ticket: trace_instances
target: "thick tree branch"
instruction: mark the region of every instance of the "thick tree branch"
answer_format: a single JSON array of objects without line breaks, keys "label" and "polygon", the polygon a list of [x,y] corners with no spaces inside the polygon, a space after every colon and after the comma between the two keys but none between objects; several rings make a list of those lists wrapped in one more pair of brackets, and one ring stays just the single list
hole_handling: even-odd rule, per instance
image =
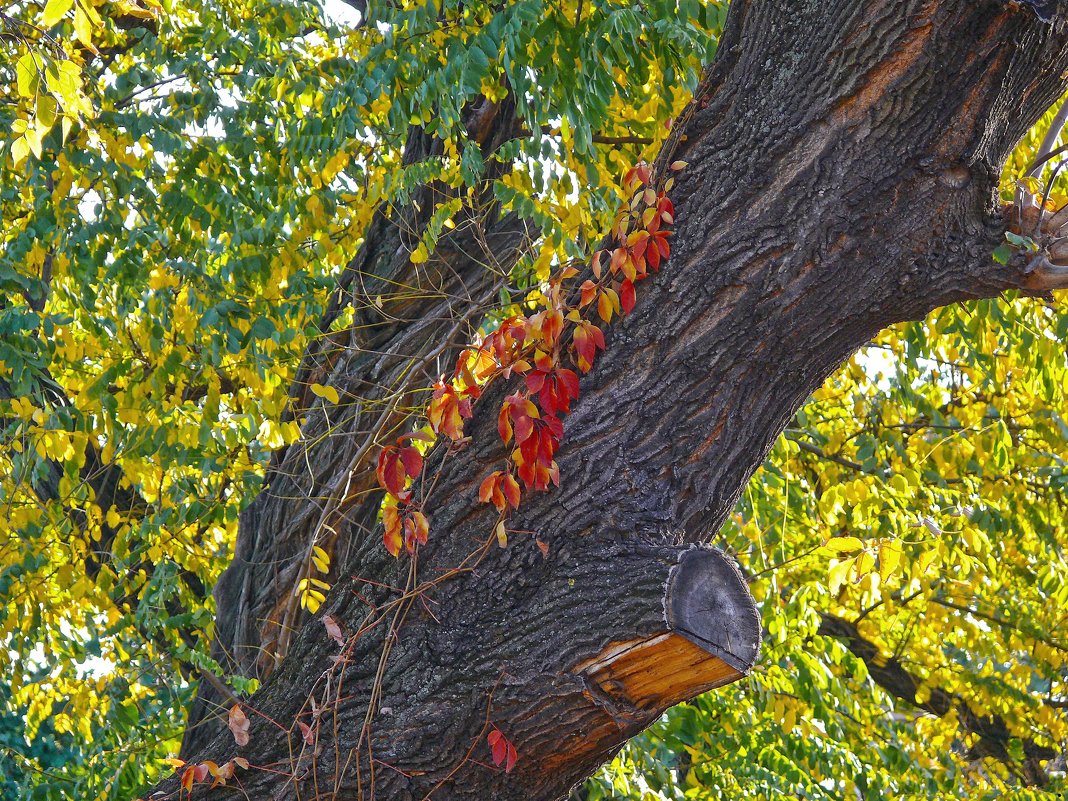
[{"label": "thick tree branch", "polygon": [[1028,738],[1023,738],[1024,760],[1021,765],[1009,755],[1010,741],[1014,736],[1001,716],[976,713],[962,696],[932,686],[926,701],[919,700],[917,693],[924,683],[906,669],[896,657],[885,658],[880,652],[878,647],[863,637],[855,623],[824,613],[817,633],[843,641],[849,651],[864,662],[873,681],[885,691],[895,698],[938,717],[956,710],[962,729],[978,737],[978,742],[969,750],[968,757],[975,759],[987,756],[995,758],[1018,771],[1028,785],[1043,786],[1048,783],[1048,776],[1039,762],[1052,758],[1056,753],[1054,749],[1040,745]]}]

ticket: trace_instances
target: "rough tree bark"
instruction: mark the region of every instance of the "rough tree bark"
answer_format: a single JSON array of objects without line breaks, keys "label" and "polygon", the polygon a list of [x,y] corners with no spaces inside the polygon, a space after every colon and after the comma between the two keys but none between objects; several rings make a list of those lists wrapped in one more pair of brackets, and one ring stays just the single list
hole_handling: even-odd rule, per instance
[{"label": "rough tree bark", "polygon": [[[524,497],[506,549],[485,548],[497,518],[476,500],[478,483],[504,456],[493,427],[502,385],[477,404],[467,449],[432,455],[429,471],[441,470],[432,498],[430,542],[418,554],[419,595],[396,590],[411,585],[413,561],[384,553],[365,464],[352,458],[378,430],[373,408],[335,409],[301,398],[309,441],[344,419],[326,451],[288,452],[272,466],[267,489],[242,518],[237,555],[219,590],[219,650],[267,679],[253,699],[252,741],[238,751],[260,769],[240,774],[249,797],[553,799],[561,797],[669,705],[744,674],[755,660],[760,632],[752,602],[729,560],[707,547],[771,445],[804,400],[840,362],[888,324],[922,317],[937,306],[1017,289],[1034,295],[1068,285],[1065,267],[1020,256],[1003,267],[990,258],[1012,218],[996,202],[999,169],[1014,143],[1068,87],[1068,23],[1059,12],[1047,23],[1031,5],[987,0],[734,0],[716,60],[708,69],[678,141],[661,158],[689,161],[672,191],[677,223],[671,261],[653,280],[641,283],[635,313],[610,328],[608,350],[582,382],[582,395],[566,419],[558,490]],[[411,272],[409,243],[383,217],[354,265],[345,302],[356,302],[378,340],[335,342],[336,354],[311,353],[302,374],[356,398],[394,384],[410,359],[385,354],[427,353],[449,329],[455,297],[477,298],[489,279],[457,245],[432,279]],[[300,554],[325,523],[336,533],[339,580],[321,611],[363,634],[339,650],[318,621],[283,642],[298,620],[286,614]],[[413,302],[387,322],[358,278],[370,274],[447,286],[428,303]],[[186,757],[221,762],[236,753],[232,737],[209,717],[186,737]],[[517,746],[520,760],[510,775],[490,766],[484,738],[491,721]],[[520,235],[512,225],[488,222],[494,248],[511,249]],[[514,115],[496,110],[484,141],[514,134]],[[304,742],[297,721],[313,728],[315,745]]]}]

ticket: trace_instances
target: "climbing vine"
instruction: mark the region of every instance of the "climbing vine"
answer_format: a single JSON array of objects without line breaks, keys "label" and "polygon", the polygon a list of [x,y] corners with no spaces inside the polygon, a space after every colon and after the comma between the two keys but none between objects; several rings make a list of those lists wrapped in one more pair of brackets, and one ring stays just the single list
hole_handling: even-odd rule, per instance
[{"label": "climbing vine", "polygon": [[[674,183],[670,176],[658,190],[651,167],[641,163],[628,171],[623,182],[628,198],[615,216],[607,247],[594,252],[589,260],[590,276],[573,293],[569,282],[584,273],[574,261],[561,267],[550,276],[544,293],[545,307],[528,315],[508,317],[476,344],[461,351],[451,376],[443,376],[435,387],[426,415],[430,432],[456,443],[464,438],[464,421],[472,416],[472,405],[493,381],[522,375],[522,386],[504,398],[498,413],[498,433],[504,447],[511,447],[503,466],[486,476],[479,489],[479,502],[493,505],[501,513],[494,530],[500,547],[507,547],[506,516],[520,506],[523,491],[545,491],[561,482],[555,457],[563,435],[563,419],[580,393],[579,373],[587,373],[606,346],[603,328],[617,315],[629,315],[636,303],[635,285],[657,271],[669,257],[674,207],[667,193]],[[377,480],[386,493],[382,516],[384,546],[395,557],[403,549],[410,553],[428,540],[430,525],[425,511],[426,499],[414,499],[411,487],[421,478],[425,462],[416,441],[429,442],[434,438],[424,432],[399,436],[395,443],[382,448],[377,459]],[[678,160],[669,166],[673,172],[687,166]]]}]

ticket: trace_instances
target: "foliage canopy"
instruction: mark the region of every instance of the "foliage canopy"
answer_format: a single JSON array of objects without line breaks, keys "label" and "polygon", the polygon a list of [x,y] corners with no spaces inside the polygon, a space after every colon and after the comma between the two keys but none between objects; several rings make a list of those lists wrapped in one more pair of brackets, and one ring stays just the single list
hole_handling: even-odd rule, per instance
[{"label": "foliage canopy", "polygon": [[[196,680],[217,673],[240,695],[255,687],[208,657],[212,585],[229,560],[239,509],[256,494],[269,454],[300,437],[300,427],[285,414],[296,363],[319,329],[326,298],[376,213],[410,204],[414,188],[429,184],[493,198],[531,223],[538,236],[506,281],[486,325],[520,304],[535,307],[550,266],[585,254],[610,224],[627,168],[654,155],[713,52],[726,4],[700,0],[373,3],[363,12],[318,3],[47,0],[16,3],[0,16],[0,117],[8,134],[0,152],[0,630],[5,687],[0,696],[0,788],[10,798],[128,798],[167,773]],[[1068,310],[1063,297],[1050,303],[1010,300],[941,309],[925,321],[890,329],[838,371],[799,413],[715,542],[747,570],[768,637],[760,665],[749,680],[678,707],[629,747],[587,789],[590,798],[823,797],[1038,797],[1021,786],[1028,754],[1068,748],[1066,665],[1068,441]],[[462,119],[473,102],[502,100],[513,92],[523,129],[487,163]],[[415,231],[412,261],[426,260],[460,208],[444,192],[425,230]],[[1006,197],[1052,120],[1052,110],[1006,165]],[[407,165],[402,158],[412,125],[439,142],[438,155]],[[899,666],[917,682],[911,697],[896,695],[871,677],[886,665]],[[1004,751],[988,754],[970,716],[1002,724]],[[939,692],[954,696],[953,711],[937,712]],[[1063,757],[1048,789],[1065,789]],[[870,644],[867,663],[848,645]],[[855,622],[853,641],[833,626]],[[1051,200],[1068,201],[1059,183]]]}]

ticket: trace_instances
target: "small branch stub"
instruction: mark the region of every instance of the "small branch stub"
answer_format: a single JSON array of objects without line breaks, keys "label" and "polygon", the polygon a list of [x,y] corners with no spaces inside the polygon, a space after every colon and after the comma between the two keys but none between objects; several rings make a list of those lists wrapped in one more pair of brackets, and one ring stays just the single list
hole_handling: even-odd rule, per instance
[{"label": "small branch stub", "polygon": [[728,684],[748,675],[760,651],[760,620],[746,584],[732,562],[716,549],[695,547],[684,550],[669,575],[664,594],[665,631],[640,639],[613,643],[595,658],[581,667],[581,671],[606,694],[630,706],[655,715],[671,706],[711,689]]}]

